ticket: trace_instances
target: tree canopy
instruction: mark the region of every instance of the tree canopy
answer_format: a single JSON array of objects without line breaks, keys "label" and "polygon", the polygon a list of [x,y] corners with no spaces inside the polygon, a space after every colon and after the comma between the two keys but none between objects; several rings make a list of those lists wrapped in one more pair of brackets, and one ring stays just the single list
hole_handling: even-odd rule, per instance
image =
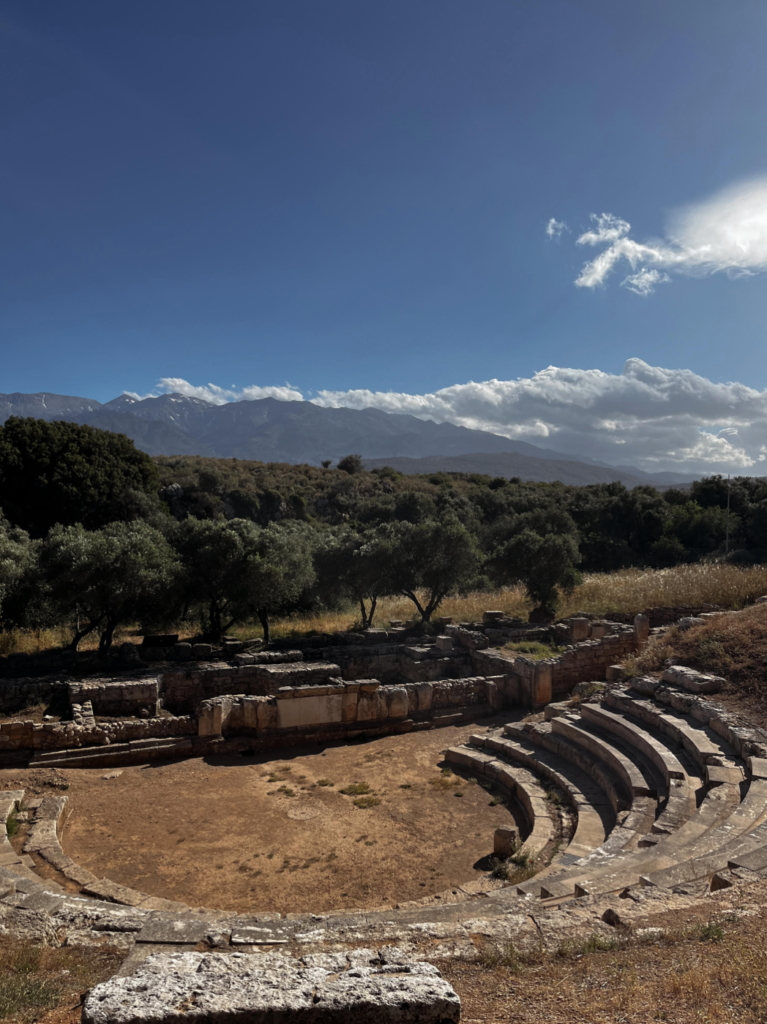
[{"label": "tree canopy", "polygon": [[0,504],[11,523],[26,530],[34,537],[43,537],[53,526],[80,523],[90,529],[96,529],[116,520],[133,517],[125,514],[125,504],[135,503],[139,494],[156,506],[159,481],[157,468],[150,457],[140,450],[124,435],[66,422],[49,422],[28,418],[10,417],[0,429]]}]

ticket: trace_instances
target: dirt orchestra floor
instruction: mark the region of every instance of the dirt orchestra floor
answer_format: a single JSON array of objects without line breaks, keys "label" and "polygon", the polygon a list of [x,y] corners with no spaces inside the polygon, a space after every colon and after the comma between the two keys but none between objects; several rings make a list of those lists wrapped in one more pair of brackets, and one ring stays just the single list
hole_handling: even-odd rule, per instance
[{"label": "dirt orchestra floor", "polygon": [[[513,824],[520,808],[500,802],[503,793],[440,771],[441,752],[491,723],[487,718],[477,723],[324,748],[284,748],[266,755],[154,763],[115,770],[84,769],[59,772],[69,781],[69,800],[62,837],[63,848],[69,856],[98,875],[151,894],[207,908],[237,911],[321,912],[329,910],[388,906],[436,893],[479,877],[491,854],[494,828]],[[20,772],[0,771],[0,785],[22,781]]]}]

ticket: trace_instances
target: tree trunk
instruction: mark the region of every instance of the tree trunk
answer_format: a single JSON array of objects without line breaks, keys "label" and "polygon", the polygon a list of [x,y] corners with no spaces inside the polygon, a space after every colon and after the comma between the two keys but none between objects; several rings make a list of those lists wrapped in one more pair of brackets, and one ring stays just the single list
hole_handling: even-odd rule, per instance
[{"label": "tree trunk", "polygon": [[428,622],[429,621],[428,617],[431,613],[424,609],[420,603],[416,594],[411,591],[403,591],[403,596],[405,596],[413,602],[421,616],[422,622]]},{"label": "tree trunk", "polygon": [[221,615],[221,611],[216,600],[211,600],[210,605],[210,610],[209,614],[211,637],[216,644],[220,644],[222,635]]},{"label": "tree trunk", "polygon": [[372,628],[374,616],[377,604],[377,597],[372,595],[371,600],[370,612],[368,619],[368,627]]},{"label": "tree trunk", "polygon": [[263,636],[264,644],[267,645],[270,643],[270,630],[268,614],[266,610],[259,609],[257,612],[258,617],[263,629]]},{"label": "tree trunk", "polygon": [[117,619],[108,616],[105,627],[101,635],[98,649],[100,653],[106,651],[112,644],[114,634],[117,624]]},{"label": "tree trunk", "polygon": [[78,650],[79,643],[89,634],[95,630],[103,619],[100,619],[88,624],[87,628],[81,629],[77,628],[73,637],[65,649],[74,651]]},{"label": "tree trunk", "polygon": [[359,600],[361,615],[361,623],[363,629],[367,628],[368,623],[366,610],[364,600],[361,596]]}]

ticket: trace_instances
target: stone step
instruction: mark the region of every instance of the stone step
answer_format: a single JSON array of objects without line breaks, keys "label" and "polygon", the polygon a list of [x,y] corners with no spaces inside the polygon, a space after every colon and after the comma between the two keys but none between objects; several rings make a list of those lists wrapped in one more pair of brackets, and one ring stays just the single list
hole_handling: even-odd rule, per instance
[{"label": "stone step", "polygon": [[583,720],[600,728],[610,735],[614,734],[639,751],[650,761],[662,775],[667,786],[675,779],[688,785],[688,774],[677,756],[668,746],[653,735],[640,723],[621,712],[613,711],[605,707],[584,702],[579,709]]},{"label": "stone step", "polygon": [[192,746],[192,740],[188,737],[171,737],[152,740],[141,740],[103,746],[50,752],[40,755],[30,762],[29,767],[63,767],[98,767],[123,764],[158,757],[165,757],[189,751]]},{"label": "stone step", "polygon": [[[732,801],[737,799],[737,787],[731,787],[734,791],[728,800],[723,799],[722,786],[708,793],[694,815],[674,833],[660,838],[656,846],[617,854],[600,862],[593,857],[587,866],[572,869],[545,881],[551,898],[575,897],[579,895],[600,895],[618,891],[628,886],[637,884],[642,876],[673,869],[690,858],[691,854],[717,846],[724,841],[726,834],[722,829],[734,814]],[[530,883],[526,883],[516,891],[528,892]]]},{"label": "stone step", "polygon": [[631,796],[665,796],[664,783],[658,772],[639,759],[634,759],[624,752],[624,745],[616,743],[614,737],[609,737],[584,719],[573,716],[554,718],[551,723],[553,733],[562,736],[566,739],[584,748],[595,757],[603,761],[616,773]]},{"label": "stone step", "polygon": [[735,759],[736,755],[732,747],[712,730],[700,723],[692,721],[682,714],[657,704],[651,700],[631,696],[628,691],[616,690],[605,694],[602,701],[611,708],[622,711],[631,715],[665,735],[681,746],[694,758],[700,769],[704,771],[709,764],[718,763],[718,759]]},{"label": "stone step", "polygon": [[511,739],[492,736],[471,736],[468,743],[478,746],[485,752],[492,751],[499,759],[525,764],[557,785],[565,794],[577,817],[576,829],[567,847],[556,859],[559,864],[574,863],[602,845],[615,824],[615,816],[607,796],[590,777],[557,755],[545,750],[535,751],[533,755]]},{"label": "stone step", "polygon": [[554,838],[555,832],[547,804],[545,791],[532,773],[523,768],[513,768],[492,756],[466,746],[459,746],[447,750],[444,756],[448,764],[455,764],[496,782],[515,796],[524,809],[531,830],[523,845],[531,860],[537,857]]},{"label": "stone step", "polygon": [[538,748],[542,747],[571,764],[589,777],[606,796],[616,814],[630,808],[632,801],[631,795],[615,772],[603,761],[591,754],[583,747],[573,743],[553,731],[550,721],[532,724],[524,723],[512,723],[505,727],[505,736],[523,743],[532,743]]}]

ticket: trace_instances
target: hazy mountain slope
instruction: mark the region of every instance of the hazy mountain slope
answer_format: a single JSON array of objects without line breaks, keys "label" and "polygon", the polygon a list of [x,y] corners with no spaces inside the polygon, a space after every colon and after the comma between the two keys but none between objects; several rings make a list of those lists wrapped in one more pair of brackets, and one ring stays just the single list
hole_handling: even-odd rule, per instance
[{"label": "hazy mountain slope", "polygon": [[30,417],[48,420],[100,409],[102,404],[97,401],[73,396],[66,396],[44,392],[31,394],[18,393],[0,394],[0,424],[11,416]]},{"label": "hazy mountain slope", "polygon": [[[18,393],[0,396],[0,423],[11,415],[68,420],[126,434],[150,455],[196,455],[318,465],[324,460],[334,461],[356,451],[374,464],[391,464],[407,473],[430,472],[446,469],[544,481],[561,480],[572,485],[621,479],[628,484],[686,482],[693,478],[686,474],[663,473],[656,476],[631,467],[611,467],[587,457],[580,458],[487,432],[374,409],[324,408],[305,401],[285,402],[270,398],[217,405],[180,394],[169,394],[141,400],[125,394],[105,404],[88,399],[44,393],[29,395]],[[426,459],[427,463],[410,466],[410,461]],[[409,468],[397,466],[397,460],[404,460]]]}]

